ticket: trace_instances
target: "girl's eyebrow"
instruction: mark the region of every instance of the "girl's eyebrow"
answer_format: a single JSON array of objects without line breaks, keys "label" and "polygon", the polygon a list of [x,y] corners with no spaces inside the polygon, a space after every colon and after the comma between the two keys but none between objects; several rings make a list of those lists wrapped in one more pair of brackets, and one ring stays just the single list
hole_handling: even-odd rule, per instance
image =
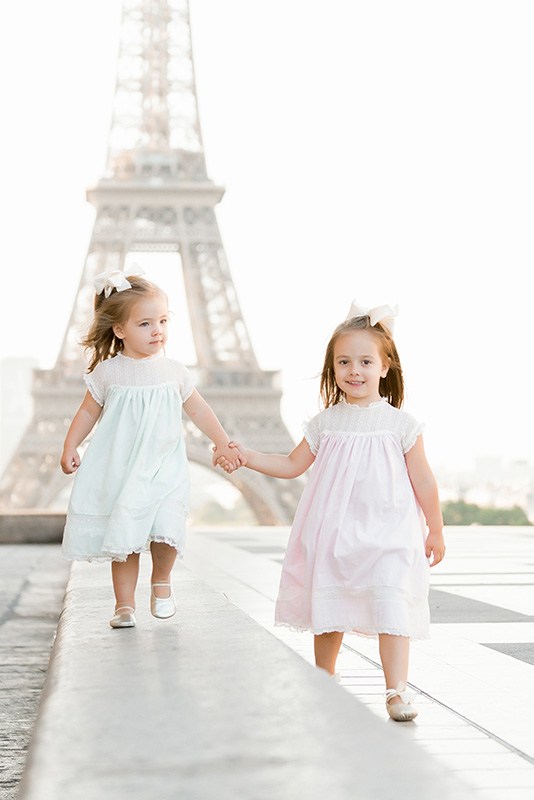
[{"label": "girl's eyebrow", "polygon": [[[363,359],[361,358],[367,359],[371,359],[375,357],[371,355],[367,355],[363,354],[365,355],[360,355],[356,356],[356,359]],[[341,354],[334,356],[337,358],[351,358],[351,356],[342,354]]]}]

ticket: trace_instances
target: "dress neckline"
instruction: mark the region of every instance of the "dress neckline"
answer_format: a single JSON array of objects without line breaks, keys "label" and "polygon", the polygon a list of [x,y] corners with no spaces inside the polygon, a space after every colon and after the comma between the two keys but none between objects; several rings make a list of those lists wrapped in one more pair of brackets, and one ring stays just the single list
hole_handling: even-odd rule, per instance
[{"label": "dress neckline", "polygon": [[127,356],[121,351],[118,352],[115,357],[119,357],[130,362],[142,362],[151,361],[163,356],[163,352],[162,350],[157,353],[151,356],[147,356],[138,359]]},{"label": "dress neckline", "polygon": [[382,396],[380,400],[371,402],[368,406],[361,406],[356,403],[348,403],[345,397],[343,397],[340,402],[340,403],[352,408],[354,407],[360,410],[366,410],[375,407],[380,406],[387,402],[387,398],[383,397]]}]

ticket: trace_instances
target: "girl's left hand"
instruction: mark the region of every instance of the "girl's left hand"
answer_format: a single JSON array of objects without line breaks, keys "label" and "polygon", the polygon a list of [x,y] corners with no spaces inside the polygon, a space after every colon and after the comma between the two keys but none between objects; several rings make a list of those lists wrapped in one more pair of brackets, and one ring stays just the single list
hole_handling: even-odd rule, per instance
[{"label": "girl's left hand", "polygon": [[226,450],[226,454],[221,454],[221,449],[214,446],[212,449],[214,453],[212,462],[214,466],[218,466],[220,467],[229,474],[231,473],[240,467],[246,465],[246,460],[239,444],[239,443],[232,441],[227,446],[222,449]]},{"label": "girl's left hand", "polygon": [[442,531],[430,531],[427,537],[425,547],[425,553],[427,558],[432,558],[430,565],[432,567],[436,565],[442,561],[445,555],[446,550]]}]

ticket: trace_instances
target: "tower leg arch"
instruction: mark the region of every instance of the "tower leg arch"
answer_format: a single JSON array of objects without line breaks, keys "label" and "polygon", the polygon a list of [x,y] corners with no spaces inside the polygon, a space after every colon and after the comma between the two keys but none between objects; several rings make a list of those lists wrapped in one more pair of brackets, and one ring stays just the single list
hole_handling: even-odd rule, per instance
[{"label": "tower leg arch", "polygon": [[[218,469],[221,478],[229,482],[241,493],[253,512],[258,524],[268,526],[291,525],[293,516],[293,512],[302,488],[301,482],[291,482],[274,479],[243,467],[230,474]],[[210,452],[206,449],[205,442],[188,444],[187,452],[189,461],[213,471],[213,467]]]}]

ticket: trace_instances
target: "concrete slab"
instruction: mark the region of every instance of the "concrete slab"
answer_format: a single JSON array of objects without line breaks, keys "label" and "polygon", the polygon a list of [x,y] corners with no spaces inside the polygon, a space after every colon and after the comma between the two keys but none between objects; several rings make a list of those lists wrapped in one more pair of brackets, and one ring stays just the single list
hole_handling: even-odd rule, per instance
[{"label": "concrete slab", "polygon": [[153,797],[159,800],[270,800],[296,797],[375,800],[422,797],[460,800],[472,796],[455,776],[402,735],[398,727],[386,725],[323,672],[317,670],[181,564],[175,568],[174,583],[179,613],[167,622],[151,618],[148,611],[148,580],[143,573],[138,596],[146,599],[137,612],[138,625],[135,629],[113,630],[107,627],[112,605],[107,565],[74,564],[19,800],[121,800]]},{"label": "concrete slab", "polygon": [[59,559],[59,545],[0,545],[0,797],[4,800],[15,800],[26,759],[27,751],[39,705],[40,694],[44,683],[68,575],[68,565]]}]

